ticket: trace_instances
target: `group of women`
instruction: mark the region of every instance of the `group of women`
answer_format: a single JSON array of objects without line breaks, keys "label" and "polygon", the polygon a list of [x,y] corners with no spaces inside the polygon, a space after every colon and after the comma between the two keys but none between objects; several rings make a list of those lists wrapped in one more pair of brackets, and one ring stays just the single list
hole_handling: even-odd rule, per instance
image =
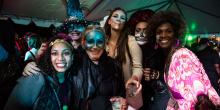
[{"label": "group of women", "polygon": [[[110,14],[103,29],[97,26],[88,26],[82,34],[81,45],[76,49],[72,46],[69,38],[63,36],[54,37],[49,43],[49,47],[42,57],[37,60],[36,63],[29,63],[24,70],[24,74],[30,76],[26,76],[20,78],[9,99],[4,110],[19,109],[40,109],[57,110],[66,109],[73,110],[77,109],[82,110],[111,110],[115,106],[115,102],[121,102],[116,110],[139,109],[163,110],[166,109],[173,110],[177,109],[182,110],[190,110],[199,109],[204,103],[200,102],[199,97],[208,97],[215,106],[220,105],[220,99],[216,92],[213,88],[201,64],[195,55],[187,49],[181,46],[180,39],[184,34],[185,24],[178,13],[170,12],[159,12],[153,15],[152,11],[149,18],[142,20],[135,23],[135,28],[128,28],[132,25],[128,25],[126,12],[120,8],[115,8]],[[206,108],[208,110],[212,104]],[[131,35],[135,32],[134,36]]]}]

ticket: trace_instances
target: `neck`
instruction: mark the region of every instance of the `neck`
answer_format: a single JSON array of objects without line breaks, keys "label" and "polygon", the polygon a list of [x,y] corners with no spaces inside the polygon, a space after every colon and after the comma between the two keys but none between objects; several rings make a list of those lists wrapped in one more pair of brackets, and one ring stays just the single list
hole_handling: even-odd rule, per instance
[{"label": "neck", "polygon": [[62,71],[61,73],[57,73],[57,75],[59,83],[63,83],[65,79],[64,75],[65,77],[65,75]]},{"label": "neck", "polygon": [[120,35],[120,32],[118,31],[116,31],[112,29],[111,31],[111,35],[109,39],[109,41],[116,43],[117,43],[118,39]]},{"label": "neck", "polygon": [[171,46],[171,47],[163,49],[164,54],[166,58],[167,58],[170,53],[171,52],[172,52],[175,47]]}]

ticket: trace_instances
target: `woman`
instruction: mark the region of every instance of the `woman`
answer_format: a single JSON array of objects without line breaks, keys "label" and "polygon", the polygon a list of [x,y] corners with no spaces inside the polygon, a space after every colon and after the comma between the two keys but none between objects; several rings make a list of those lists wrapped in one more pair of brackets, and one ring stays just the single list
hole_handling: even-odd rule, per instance
[{"label": "woman", "polygon": [[25,77],[21,77],[18,81],[18,83],[14,89],[5,107],[5,110],[18,110],[22,109],[23,110],[27,109],[40,110],[61,110],[65,108],[72,109],[73,104],[70,99],[72,94],[72,86],[69,79],[68,80],[66,76],[70,73],[70,69],[74,69],[73,65],[74,55],[74,49],[69,41],[63,38],[55,37],[54,39],[50,41],[48,50],[45,53],[37,62],[37,66],[41,69],[42,74],[38,75]]},{"label": "woman", "polygon": [[[141,88],[140,81],[141,81],[143,72],[142,71],[142,52],[136,41],[134,37],[129,35],[128,34],[126,26],[127,20],[127,15],[125,11],[123,9],[119,8],[114,8],[116,9],[112,10],[104,26],[105,31],[107,36],[106,50],[108,55],[116,60],[122,64],[120,64],[122,68],[124,77],[124,81],[126,84],[127,94],[128,98],[127,96],[128,103],[137,109],[141,107],[142,105],[142,98],[141,94],[137,94],[141,92]],[[130,92],[133,94],[128,93],[129,89],[132,89],[128,86],[135,83],[136,89],[134,92]],[[136,100],[135,97],[129,97],[131,96],[136,96]]]},{"label": "woman", "polygon": [[167,103],[169,99],[169,94],[166,87],[163,76],[164,76],[163,72],[164,66],[164,57],[161,53],[160,50],[155,48],[155,42],[151,42],[148,40],[146,31],[150,20],[154,13],[152,10],[148,9],[144,10],[139,10],[132,14],[128,22],[130,30],[129,30],[131,34],[135,36],[135,39],[142,50],[143,58],[142,64],[143,66],[143,77],[141,81],[141,83],[143,87],[142,93],[143,97],[144,105],[142,108],[143,110],[147,109],[148,110],[162,110],[166,109]]},{"label": "woman", "polygon": [[128,36],[128,34],[125,24],[126,26],[127,20],[127,15],[125,11],[123,9],[119,8],[115,8],[110,14],[106,22],[104,27],[107,37],[108,40],[107,41],[106,50],[109,56],[113,58],[118,60],[122,65],[125,81],[126,82],[131,78],[138,80],[136,81],[141,81],[142,75],[142,53],[140,48],[135,40],[133,36]]},{"label": "woman", "polygon": [[[158,46],[162,49],[166,59],[165,75],[164,77],[169,89],[170,93],[171,93],[171,97],[168,103],[167,109],[170,110],[178,109],[179,110],[194,110],[196,105],[200,103],[201,100],[198,100],[197,97],[207,95],[210,100],[216,105],[220,105],[220,99],[218,95],[211,85],[211,84],[204,70],[202,65],[199,61],[197,57],[190,51],[188,49],[184,48],[179,45],[179,38],[184,35],[185,27],[185,23],[181,18],[179,14],[172,12],[159,12],[153,16],[150,22],[149,21],[149,26],[147,31],[148,37],[157,42]],[[209,110],[209,107],[203,109]]]},{"label": "woman", "polygon": [[[104,49],[105,47],[105,36],[104,32],[100,27],[92,26],[88,26],[85,30],[82,36],[82,46],[84,50],[80,55],[81,56],[79,61],[82,62],[77,66],[79,66],[79,70],[78,70],[77,74],[73,75],[74,91],[75,92],[74,96],[75,102],[80,107],[77,109],[84,110],[104,110],[111,109],[112,107],[110,100],[112,98],[115,96],[120,96],[120,97],[124,96],[124,92],[125,90],[123,80],[123,76],[120,69],[115,60],[114,60],[110,57],[107,56],[107,54]],[[121,105],[126,105],[126,104],[125,100],[121,100]],[[125,110],[126,106],[122,106],[120,110]],[[114,97],[113,101],[116,100]],[[121,99],[123,98],[119,98],[117,99]]]}]

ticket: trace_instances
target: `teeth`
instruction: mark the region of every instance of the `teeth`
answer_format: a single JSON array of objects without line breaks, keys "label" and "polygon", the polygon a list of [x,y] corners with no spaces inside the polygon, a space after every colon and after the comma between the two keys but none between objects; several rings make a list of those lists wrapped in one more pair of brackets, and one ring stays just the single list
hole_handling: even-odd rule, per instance
[{"label": "teeth", "polygon": [[64,67],[66,65],[64,64],[57,64],[58,67]]},{"label": "teeth", "polygon": [[169,42],[167,41],[169,40],[163,40],[160,42],[165,43]]}]

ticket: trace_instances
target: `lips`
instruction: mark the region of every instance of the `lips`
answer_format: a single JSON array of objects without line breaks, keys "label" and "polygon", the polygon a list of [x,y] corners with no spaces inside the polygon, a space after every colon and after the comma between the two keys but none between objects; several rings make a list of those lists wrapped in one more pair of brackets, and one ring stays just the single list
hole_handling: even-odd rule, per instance
[{"label": "lips", "polygon": [[78,40],[79,39],[81,35],[80,34],[82,33],[78,32],[72,32],[68,35],[73,39],[71,40]]},{"label": "lips", "polygon": [[59,68],[64,68],[66,64],[64,63],[58,63],[55,65]]}]

